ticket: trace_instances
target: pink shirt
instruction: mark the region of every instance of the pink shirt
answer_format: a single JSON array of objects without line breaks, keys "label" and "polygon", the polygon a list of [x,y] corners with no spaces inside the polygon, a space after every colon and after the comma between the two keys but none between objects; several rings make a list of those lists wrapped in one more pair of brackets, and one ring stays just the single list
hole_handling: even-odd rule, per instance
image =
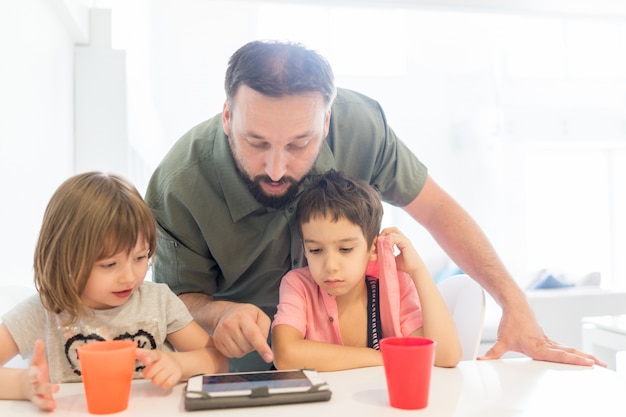
[{"label": "pink shirt", "polygon": [[[337,305],[334,297],[322,291],[313,279],[308,268],[299,268],[289,272],[283,277],[280,287],[280,300],[272,327],[281,324],[287,324],[299,330],[303,335],[305,339],[343,345],[339,329]],[[382,331],[383,337],[400,336],[406,336],[422,326],[423,322],[421,309],[416,289],[410,277],[406,274],[395,270],[390,272],[388,263],[386,263],[386,271],[381,270],[381,274],[375,274],[375,270],[386,262],[384,258],[369,264],[368,273],[380,279],[379,288],[381,301],[380,308]],[[395,282],[386,282],[395,278]],[[379,259],[381,252],[379,245]]]}]

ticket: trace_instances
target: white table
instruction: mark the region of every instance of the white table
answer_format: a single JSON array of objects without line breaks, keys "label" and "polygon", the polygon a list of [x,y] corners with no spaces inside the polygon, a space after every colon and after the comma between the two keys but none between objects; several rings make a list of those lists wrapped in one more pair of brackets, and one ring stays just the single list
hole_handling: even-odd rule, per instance
[{"label": "white table", "polygon": [[606,362],[609,369],[618,370],[617,363],[617,354],[626,350],[626,315],[618,315],[614,316],[585,317],[582,322],[583,332],[583,349]]},{"label": "white table", "polygon": [[[452,369],[434,368],[429,406],[422,410],[409,411],[393,409],[389,406],[383,367],[377,367],[322,374],[332,388],[333,396],[329,402],[222,410],[185,412],[182,403],[183,383],[168,391],[163,391],[142,380],[134,381],[129,408],[113,416],[148,416],[152,417],[185,415],[189,417],[204,415],[235,416],[285,416],[290,415],[323,417],[348,416],[352,417],[383,416],[492,416],[501,417],[514,416],[551,417],[569,415],[583,415],[609,417],[626,416],[626,382],[614,372],[600,367],[580,367],[536,361],[524,358],[493,361],[467,361]],[[81,384],[64,384],[57,396],[57,411],[51,415],[69,416],[87,416],[86,405]],[[27,401],[0,401],[0,416],[44,416]]]}]

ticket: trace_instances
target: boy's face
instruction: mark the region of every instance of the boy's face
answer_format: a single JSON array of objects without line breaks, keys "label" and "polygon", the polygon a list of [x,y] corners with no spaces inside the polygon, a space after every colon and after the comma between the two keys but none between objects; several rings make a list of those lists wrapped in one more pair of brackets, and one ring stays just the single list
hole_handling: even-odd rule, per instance
[{"label": "boy's face", "polygon": [[337,297],[350,296],[363,289],[364,278],[368,262],[375,259],[375,243],[366,241],[363,232],[359,226],[343,218],[335,222],[331,217],[314,217],[307,223],[302,224],[301,229],[303,237],[304,250],[312,276],[317,284],[327,293]]},{"label": "boy's face", "polygon": [[149,265],[149,245],[141,236],[135,246],[129,254],[124,251],[115,254],[110,257],[98,260],[93,266],[81,298],[86,306],[93,309],[106,309],[116,307],[124,304],[141,284],[145,278]]}]

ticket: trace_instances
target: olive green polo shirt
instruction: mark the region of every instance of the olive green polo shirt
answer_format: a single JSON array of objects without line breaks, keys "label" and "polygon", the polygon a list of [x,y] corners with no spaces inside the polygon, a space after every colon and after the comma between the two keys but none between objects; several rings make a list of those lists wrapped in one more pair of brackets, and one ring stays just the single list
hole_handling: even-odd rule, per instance
[{"label": "olive green polo shirt", "polygon": [[[167,283],[177,294],[192,292],[206,293],[218,299],[255,304],[272,318],[276,311],[280,279],[291,268],[303,266],[303,250],[294,216],[298,200],[279,210],[265,208],[254,199],[239,176],[228,146],[220,114],[193,128],[178,140],[154,172],[147,189],[146,200],[156,216],[159,237],[157,253],[153,267],[154,281]],[[373,100],[355,92],[340,89],[332,107],[329,133],[312,170],[313,175],[333,168],[349,176],[361,179],[377,187],[385,201],[396,206],[405,206],[418,195],[426,179],[427,169],[399,139],[387,124],[382,108]],[[306,178],[300,187],[300,193],[310,182]]]}]

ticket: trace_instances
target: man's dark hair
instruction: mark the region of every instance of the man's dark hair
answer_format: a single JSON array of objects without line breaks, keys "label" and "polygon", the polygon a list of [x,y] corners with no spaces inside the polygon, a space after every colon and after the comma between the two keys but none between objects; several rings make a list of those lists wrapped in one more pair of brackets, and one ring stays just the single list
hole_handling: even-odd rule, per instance
[{"label": "man's dark hair", "polygon": [[253,41],[238,49],[231,57],[228,64],[225,80],[225,92],[230,107],[240,85],[245,85],[266,96],[279,97],[310,92],[318,92],[322,94],[327,104],[331,103],[336,94],[332,69],[326,59],[318,53],[298,43],[271,41]]}]

